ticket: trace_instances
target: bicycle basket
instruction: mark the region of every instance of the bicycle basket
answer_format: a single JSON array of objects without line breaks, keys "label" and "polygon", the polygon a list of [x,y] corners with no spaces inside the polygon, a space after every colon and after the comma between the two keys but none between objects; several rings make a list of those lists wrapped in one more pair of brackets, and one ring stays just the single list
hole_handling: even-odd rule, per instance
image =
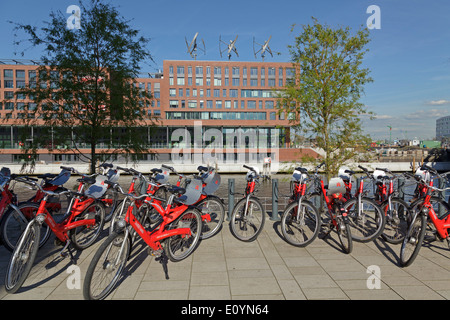
[{"label": "bicycle basket", "polygon": [[427,183],[430,182],[431,178],[430,173],[428,171],[424,170],[423,171],[420,167],[416,170],[415,175],[415,176],[423,180]]},{"label": "bicycle basket", "polygon": [[104,183],[107,179],[107,177],[105,176],[100,176],[100,175],[96,177],[96,182],[93,184],[86,190],[85,195],[97,199],[101,198],[105,193],[108,185]]},{"label": "bicycle basket", "polygon": [[156,173],[155,179],[157,183],[164,184],[169,180],[169,176],[170,174],[168,170],[163,168],[162,167],[162,172],[157,174]]},{"label": "bicycle basket", "polygon": [[58,176],[47,182],[48,183],[56,186],[60,186],[64,184],[68,181],[71,176],[71,171],[63,169]]},{"label": "bicycle basket", "polygon": [[338,172],[338,176],[342,179],[348,181],[350,181],[351,177],[349,173],[345,171],[349,171],[350,169],[348,167],[344,166],[340,168]]},{"label": "bicycle basket", "polygon": [[106,174],[107,180],[113,182],[113,183],[117,183],[119,179],[120,175],[120,174],[119,170],[112,168],[111,169],[110,168]]},{"label": "bicycle basket", "polygon": [[215,193],[219,187],[220,186],[221,178],[219,174],[214,172],[208,172],[208,176],[205,178],[203,178],[203,182],[206,184],[202,191],[207,195],[211,195]]},{"label": "bicycle basket", "polygon": [[344,181],[343,182],[342,178],[336,177],[330,179],[327,190],[327,195],[340,194],[344,194],[346,193],[346,189]]},{"label": "bicycle basket", "polygon": [[292,181],[297,182],[301,182],[307,178],[307,175],[304,173],[299,172],[301,171],[295,170],[294,171],[292,177]]},{"label": "bicycle basket", "polygon": [[186,188],[186,192],[177,199],[179,201],[186,205],[191,205],[197,202],[199,199],[202,193],[202,184],[203,184],[202,180],[198,179],[191,179],[190,183],[186,185],[185,190]]},{"label": "bicycle basket", "polygon": [[141,195],[146,194],[148,189],[148,185],[149,185],[142,177],[137,184],[136,182],[137,187],[135,187],[135,190]]},{"label": "bicycle basket", "polygon": [[381,182],[384,177],[386,176],[386,173],[384,171],[380,170],[375,170],[373,173],[373,177],[378,181],[376,182]]},{"label": "bicycle basket", "polygon": [[10,181],[11,173],[10,169],[5,167],[3,167],[0,171],[0,187],[3,188],[4,188],[6,184]]}]

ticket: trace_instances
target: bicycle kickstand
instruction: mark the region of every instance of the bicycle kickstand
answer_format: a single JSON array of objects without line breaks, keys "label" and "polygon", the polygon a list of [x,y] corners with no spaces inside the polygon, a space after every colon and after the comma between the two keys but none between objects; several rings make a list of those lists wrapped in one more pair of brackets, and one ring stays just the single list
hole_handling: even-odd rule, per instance
[{"label": "bicycle kickstand", "polygon": [[162,264],[166,279],[169,279],[167,263],[168,263],[168,258],[164,251],[163,251],[160,256],[155,258],[155,261],[159,261]]},{"label": "bicycle kickstand", "polygon": [[70,245],[71,244],[70,240],[67,240],[65,245],[63,249],[60,252],[60,256],[64,258],[70,255],[70,259],[73,264],[76,264],[76,261],[74,256],[72,252],[72,249]]}]

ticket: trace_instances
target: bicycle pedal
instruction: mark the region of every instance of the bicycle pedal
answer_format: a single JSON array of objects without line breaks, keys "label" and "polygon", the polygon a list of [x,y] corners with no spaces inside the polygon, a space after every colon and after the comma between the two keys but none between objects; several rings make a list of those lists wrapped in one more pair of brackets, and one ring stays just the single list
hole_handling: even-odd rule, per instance
[{"label": "bicycle pedal", "polygon": [[162,249],[157,250],[153,250],[150,248],[148,248],[148,254],[155,257],[156,258],[160,258],[162,255],[164,250]]}]

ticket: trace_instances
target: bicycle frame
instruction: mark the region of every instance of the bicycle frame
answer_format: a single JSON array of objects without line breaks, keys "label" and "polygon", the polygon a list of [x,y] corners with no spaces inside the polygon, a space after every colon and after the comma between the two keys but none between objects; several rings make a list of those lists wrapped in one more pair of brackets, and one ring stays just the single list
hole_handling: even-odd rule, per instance
[{"label": "bicycle frame", "polygon": [[75,218],[85,210],[88,206],[92,204],[95,200],[91,198],[81,201],[77,198],[74,203],[70,210],[70,215],[63,220],[62,222],[58,223],[53,219],[52,215],[48,213],[46,205],[49,195],[45,195],[39,206],[39,208],[36,214],[36,218],[40,215],[45,215],[45,219],[44,221],[50,228],[53,231],[57,238],[63,242],[65,242],[69,239],[67,234],[69,230],[82,226],[86,226],[90,227],[95,225],[96,221],[95,219],[84,219],[80,221],[74,221]]},{"label": "bicycle frame", "polygon": [[[428,216],[431,220],[434,225],[437,232],[442,239],[445,239],[449,237],[450,221],[450,208],[446,208],[447,212],[442,218],[438,218],[438,217],[430,201],[431,197],[431,190],[433,186],[433,181],[431,180],[426,188],[426,194],[424,197],[423,195],[424,201],[421,209],[426,208]],[[424,184],[419,184],[422,188],[421,193],[425,190]]]},{"label": "bicycle frame", "polygon": [[172,207],[170,201],[165,209],[161,206],[160,201],[156,200],[149,201],[146,199],[144,201],[150,204],[163,218],[159,224],[150,230],[146,230],[139,221],[133,214],[133,205],[129,206],[126,213],[125,220],[139,235],[150,248],[155,251],[163,249],[162,248],[160,241],[176,235],[185,236],[190,236],[191,232],[190,228],[178,228],[170,230],[165,230],[166,226],[178,218],[189,206],[181,205]]},{"label": "bicycle frame", "polygon": [[16,197],[14,193],[10,190],[8,184],[6,184],[1,193],[0,208],[0,218],[2,217],[8,207],[9,206],[13,206],[16,201]]},{"label": "bicycle frame", "polygon": [[[334,194],[328,197],[323,180],[320,181],[321,185],[321,191],[323,199],[324,199],[327,206],[327,210],[330,216],[332,222],[335,227],[339,226],[335,218],[337,214],[336,215],[334,206],[339,206],[340,204],[339,202],[343,199],[343,195],[341,194]],[[346,218],[348,213],[344,212],[343,211],[342,215],[345,220]]]}]

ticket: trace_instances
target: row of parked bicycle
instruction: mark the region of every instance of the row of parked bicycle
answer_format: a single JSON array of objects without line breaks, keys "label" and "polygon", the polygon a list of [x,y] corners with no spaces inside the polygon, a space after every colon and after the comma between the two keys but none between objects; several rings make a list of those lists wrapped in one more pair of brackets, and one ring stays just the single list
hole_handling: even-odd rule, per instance
[{"label": "row of parked bicycle", "polygon": [[[83,294],[86,299],[103,299],[109,295],[121,278],[134,244],[141,238],[148,246],[149,253],[160,261],[168,278],[167,261],[182,261],[195,250],[202,239],[210,238],[221,230],[226,212],[224,201],[214,194],[220,186],[220,175],[211,167],[198,166],[198,174],[187,176],[179,173],[172,167],[164,165],[160,168],[152,169],[148,176],[131,168],[124,168],[110,164],[101,164],[102,174],[85,175],[70,167],[61,167],[61,174],[46,174],[36,178],[11,174],[7,167],[0,170],[0,187],[2,194],[0,205],[0,238],[4,246],[12,253],[6,274],[5,285],[7,292],[13,293],[20,289],[30,272],[39,248],[43,246],[53,231],[56,243],[64,246],[60,254],[74,259],[73,250],[84,250],[96,241],[106,222],[110,221],[109,236],[101,243],[89,265],[84,281]],[[447,174],[441,174],[427,166],[421,166],[415,174],[402,174],[417,183],[414,200],[409,204],[399,197],[394,182],[400,177],[386,169],[377,169],[372,173],[360,166],[365,174],[353,193],[352,182],[353,171],[342,167],[338,177],[332,178],[326,186],[318,173],[323,163],[316,167],[314,173],[297,166],[292,177],[292,192],[287,206],[281,216],[282,235],[288,243],[300,247],[306,246],[316,239],[322,229],[324,237],[336,230],[344,252],[351,253],[354,241],[368,242],[381,237],[391,243],[401,243],[400,264],[405,267],[413,262],[419,251],[428,225],[434,225],[435,236],[450,242],[448,232],[450,228],[450,205],[434,193],[450,189],[440,189],[433,186],[433,177],[447,179]],[[246,176],[247,184],[242,197],[229,214],[231,233],[241,241],[254,241],[263,229],[266,215],[263,205],[255,194],[260,177],[257,168],[244,165],[249,171]],[[28,201],[17,203],[17,197],[9,187],[11,181],[22,182],[38,190]],[[371,199],[363,188],[366,177],[376,182],[375,196]],[[63,187],[73,173],[79,175],[77,191]],[[120,171],[131,175],[131,184],[125,188],[118,183]],[[175,184],[169,183],[170,172],[177,177]],[[438,211],[436,207],[443,208],[444,213]]]}]

